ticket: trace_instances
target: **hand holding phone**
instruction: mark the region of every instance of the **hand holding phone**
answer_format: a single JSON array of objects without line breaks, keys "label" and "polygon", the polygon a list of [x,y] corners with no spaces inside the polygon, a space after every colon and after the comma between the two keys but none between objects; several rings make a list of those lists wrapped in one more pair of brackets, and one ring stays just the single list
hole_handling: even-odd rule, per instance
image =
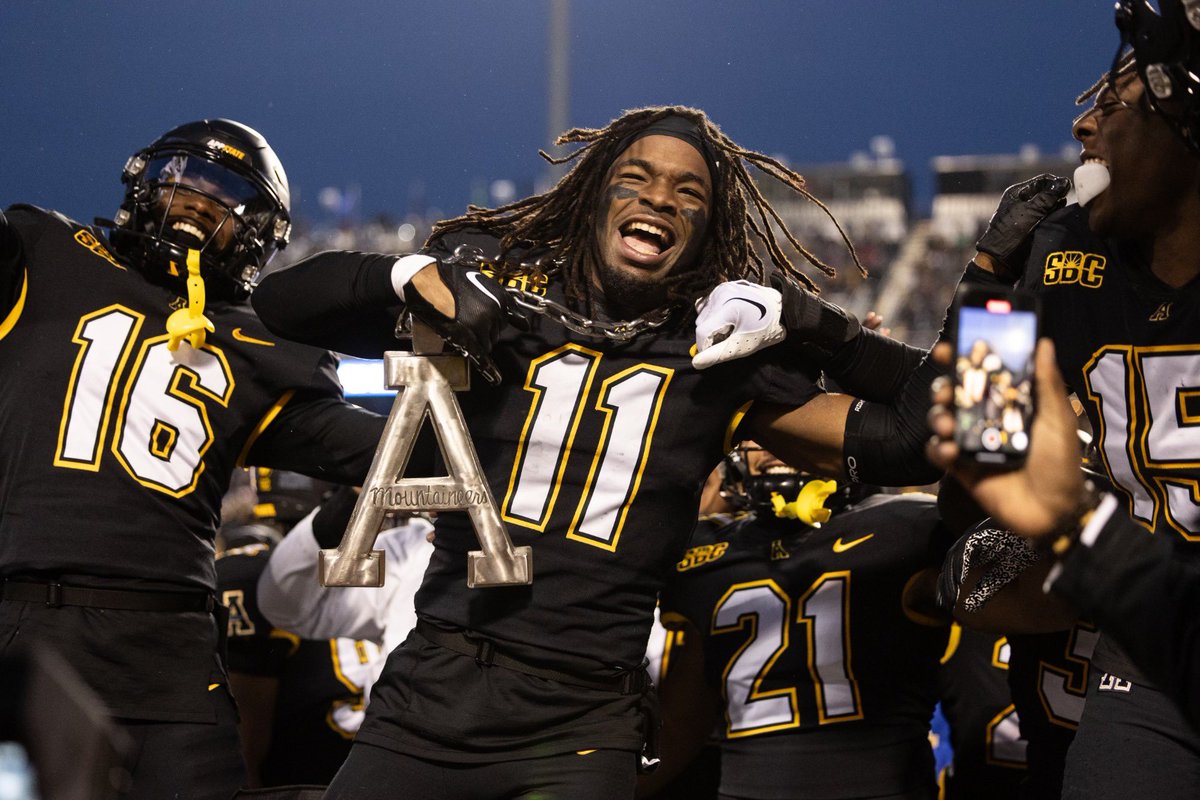
[{"label": "hand holding phone", "polygon": [[1021,290],[990,286],[964,286],[956,298],[952,311],[955,322],[954,401],[956,420],[956,439],[964,459],[984,464],[1010,465],[1022,462],[1027,451],[1034,413],[1033,378],[1034,353],[1039,331],[1039,316],[1037,297]]}]

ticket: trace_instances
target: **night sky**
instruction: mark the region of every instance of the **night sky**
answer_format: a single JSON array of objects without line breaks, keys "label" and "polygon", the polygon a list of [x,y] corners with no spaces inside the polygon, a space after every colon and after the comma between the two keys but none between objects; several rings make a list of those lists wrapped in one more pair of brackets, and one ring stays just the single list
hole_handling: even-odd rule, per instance
[{"label": "night sky", "polygon": [[[111,215],[120,200],[119,170],[128,156],[174,124],[211,115],[234,118],[260,130],[271,141],[290,175],[297,216],[319,222],[325,213],[317,201],[322,187],[359,187],[358,215],[401,214],[423,206],[455,214],[494,179],[512,179],[524,193],[544,168],[536,150],[549,146],[546,73],[549,0],[406,0],[138,2],[46,2],[0,1],[0,207],[21,201],[54,208],[81,219]],[[938,154],[1015,153],[1028,143],[1055,154],[1068,144],[1074,97],[1108,66],[1117,43],[1110,0],[718,0],[570,0],[569,125],[601,126],[627,108],[666,102],[699,106],[739,143],[801,165],[845,160],[880,134],[889,136],[916,179],[919,198],[927,202],[929,160]]]}]

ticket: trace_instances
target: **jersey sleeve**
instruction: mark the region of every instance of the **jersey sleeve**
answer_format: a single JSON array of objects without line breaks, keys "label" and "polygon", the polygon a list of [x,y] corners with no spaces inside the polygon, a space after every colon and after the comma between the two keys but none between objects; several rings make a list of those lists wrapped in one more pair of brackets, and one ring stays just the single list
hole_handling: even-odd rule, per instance
[{"label": "jersey sleeve", "polygon": [[404,307],[391,285],[391,270],[397,256],[349,251],[325,251],[265,277],[252,294],[251,301],[261,320],[274,333],[292,340],[364,358],[379,358],[384,351],[401,349],[395,334],[396,321]]},{"label": "jersey sleeve", "polygon": [[360,485],[365,479],[386,424],[386,417],[353,405],[344,399],[336,371],[336,359],[326,352],[319,360],[307,382],[287,393],[260,424],[260,429],[243,458],[244,463],[297,472],[330,482]]},{"label": "jersey sleeve", "polygon": [[21,296],[25,278],[22,263],[24,251],[22,241],[30,232],[22,232],[17,225],[22,215],[18,209],[10,209],[8,215],[0,209],[0,326],[16,306]]}]

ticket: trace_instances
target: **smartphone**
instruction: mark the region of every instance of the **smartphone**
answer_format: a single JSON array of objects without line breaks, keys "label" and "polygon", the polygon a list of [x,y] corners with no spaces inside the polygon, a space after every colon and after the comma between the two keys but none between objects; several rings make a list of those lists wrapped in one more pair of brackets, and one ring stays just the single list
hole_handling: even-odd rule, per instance
[{"label": "smartphone", "polygon": [[1020,463],[1027,453],[1034,414],[1034,352],[1039,333],[1039,309],[1037,296],[1024,291],[999,287],[964,287],[956,298],[953,310],[956,327],[954,367],[955,385],[956,440],[965,459],[992,465],[1011,465]]}]

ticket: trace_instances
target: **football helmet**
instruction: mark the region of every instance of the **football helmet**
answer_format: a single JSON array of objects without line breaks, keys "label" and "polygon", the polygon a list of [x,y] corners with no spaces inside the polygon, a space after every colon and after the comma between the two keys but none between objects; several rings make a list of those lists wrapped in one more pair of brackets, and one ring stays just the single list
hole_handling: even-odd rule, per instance
[{"label": "football helmet", "polygon": [[785,465],[754,443],[743,442],[726,454],[720,468],[721,481],[720,494],[735,510],[755,513],[763,517],[797,519],[809,525],[826,522],[832,515],[875,492],[873,487],[841,484]]},{"label": "football helmet", "polygon": [[314,479],[297,473],[258,467],[253,470],[254,480],[258,501],[254,508],[254,516],[261,521],[276,521],[286,529],[292,527],[317,507],[334,488],[335,484]]},{"label": "football helmet", "polygon": [[1109,78],[1110,83],[1115,81],[1120,61],[1127,48],[1132,50],[1136,68],[1145,87],[1148,102],[1179,134],[1193,153],[1200,155],[1200,0],[1158,0],[1159,14],[1147,0],[1119,0],[1116,4],[1116,23],[1122,39]]},{"label": "football helmet", "polygon": [[124,200],[111,225],[113,246],[120,254],[153,279],[161,279],[173,285],[181,285],[186,277],[184,268],[189,250],[199,250],[201,274],[219,294],[242,298],[248,295],[258,274],[278,249],[285,247],[291,234],[289,185],[276,153],[258,132],[236,121],[216,119],[191,122],[172,129],[129,158],[121,175],[125,188]]}]

